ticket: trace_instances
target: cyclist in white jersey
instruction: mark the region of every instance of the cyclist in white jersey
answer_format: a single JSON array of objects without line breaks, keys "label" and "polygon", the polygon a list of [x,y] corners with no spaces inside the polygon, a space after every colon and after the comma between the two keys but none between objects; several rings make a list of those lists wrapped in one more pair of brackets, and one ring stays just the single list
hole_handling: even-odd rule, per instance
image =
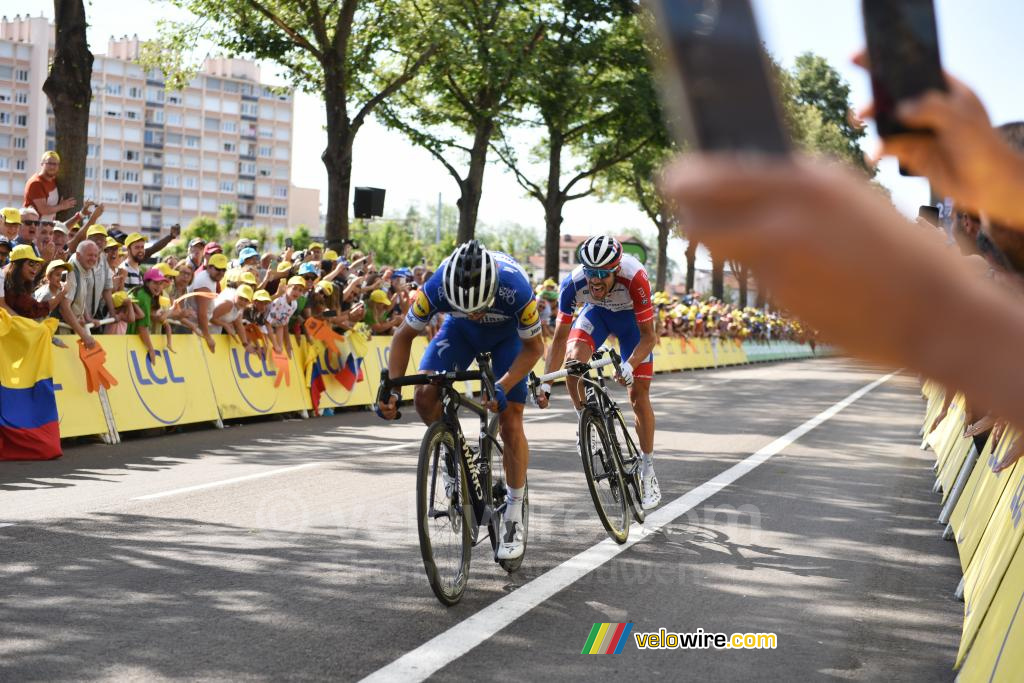
[{"label": "cyclist in white jersey", "polygon": [[[608,235],[589,238],[580,246],[578,254],[580,263],[560,284],[559,311],[553,338],[546,361],[545,374],[558,370],[565,361],[588,362],[596,349],[613,333],[619,340],[622,362],[618,381],[627,387],[630,401],[636,420],[635,426],[642,455],[643,509],[650,509],[659,505],[661,494],[653,463],[655,416],[650,401],[650,385],[653,374],[653,350],[657,343],[654,312],[649,281],[644,267],[635,257],[624,253],[618,241]],[[571,399],[578,412],[582,403],[578,377],[568,377],[567,384]],[[544,384],[538,400],[540,407],[546,407],[551,386]],[[574,322],[573,313],[580,304],[582,308]]]}]

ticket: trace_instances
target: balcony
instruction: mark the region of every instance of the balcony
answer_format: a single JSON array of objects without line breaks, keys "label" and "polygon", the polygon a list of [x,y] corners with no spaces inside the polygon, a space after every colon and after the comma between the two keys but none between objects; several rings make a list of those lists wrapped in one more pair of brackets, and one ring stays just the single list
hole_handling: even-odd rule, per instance
[{"label": "balcony", "polygon": [[148,128],[160,129],[161,131],[164,127],[164,123],[162,123],[146,119],[145,122],[145,127]]}]

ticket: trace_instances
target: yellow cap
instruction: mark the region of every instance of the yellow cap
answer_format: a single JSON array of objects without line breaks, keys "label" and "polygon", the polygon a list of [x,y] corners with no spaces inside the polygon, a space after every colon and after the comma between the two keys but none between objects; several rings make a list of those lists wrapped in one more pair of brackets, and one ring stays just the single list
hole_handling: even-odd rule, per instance
[{"label": "yellow cap", "polygon": [[59,154],[55,151],[50,150],[44,152],[41,157],[41,163],[46,161],[51,158],[56,160],[59,163],[61,160]]},{"label": "yellow cap", "polygon": [[322,256],[323,260],[334,261],[338,260],[339,256],[335,250],[331,249],[327,249]]},{"label": "yellow cap", "polygon": [[9,207],[4,207],[0,212],[2,215],[5,222],[11,224],[21,224],[20,209]]},{"label": "yellow cap", "polygon": [[216,253],[208,258],[207,264],[208,266],[224,270],[228,270],[229,262],[226,256],[222,253]]},{"label": "yellow cap", "polygon": [[145,241],[145,237],[139,233],[131,233],[125,238],[124,242],[124,246],[127,247],[131,246],[134,243],[140,241]]},{"label": "yellow cap", "polygon": [[297,285],[301,286],[305,289],[306,285],[306,281],[303,277],[295,275],[288,279],[287,284],[289,286]]},{"label": "yellow cap", "polygon": [[323,244],[318,242],[311,242],[308,248],[310,250],[318,249],[323,250]]},{"label": "yellow cap", "polygon": [[237,281],[255,287],[258,283],[255,274],[250,271],[244,271],[238,276]]},{"label": "yellow cap", "polygon": [[168,263],[164,262],[159,262],[155,267],[158,271],[162,273],[165,277],[170,278],[176,277],[180,274],[179,271],[171,267]]},{"label": "yellow cap", "polygon": [[318,288],[325,292],[328,296],[332,296],[334,292],[334,286],[332,282],[328,281],[323,282],[319,283]]},{"label": "yellow cap", "polygon": [[289,271],[292,267],[292,263],[287,261],[283,261],[278,264],[276,268],[277,272],[285,272]]},{"label": "yellow cap", "polygon": [[119,248],[122,246],[114,237],[107,236],[105,245],[104,249],[115,248]]},{"label": "yellow cap", "polygon": [[67,270],[72,270],[72,266],[64,260],[60,259],[56,259],[47,264],[46,271],[46,275],[48,275],[54,270],[58,268],[63,268]]},{"label": "yellow cap", "polygon": [[254,293],[253,300],[255,301],[268,302],[272,301],[272,297],[268,291],[263,289],[259,289]]},{"label": "yellow cap", "polygon": [[112,297],[115,308],[119,308],[129,300],[129,299],[134,302],[136,300],[125,291],[121,290],[113,293]]},{"label": "yellow cap", "polygon": [[391,301],[387,294],[383,291],[378,289],[373,291],[370,296],[370,301],[374,303],[385,304],[390,304]]},{"label": "yellow cap", "polygon": [[31,244],[22,244],[17,246],[11,251],[9,259],[12,262],[20,260],[30,260],[36,262],[43,262],[43,259],[37,256]]},{"label": "yellow cap", "polygon": [[104,225],[96,224],[89,228],[86,234],[87,237],[91,237],[96,235],[100,235],[107,236],[107,230]]},{"label": "yellow cap", "polygon": [[242,284],[236,288],[236,294],[237,296],[246,300],[252,302],[254,294],[253,290],[251,286],[247,284]]}]

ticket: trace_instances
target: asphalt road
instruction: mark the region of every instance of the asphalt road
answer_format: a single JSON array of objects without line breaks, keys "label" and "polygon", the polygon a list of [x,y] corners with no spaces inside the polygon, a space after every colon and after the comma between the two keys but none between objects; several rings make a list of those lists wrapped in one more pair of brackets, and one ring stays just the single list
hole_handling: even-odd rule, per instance
[{"label": "asphalt road", "polygon": [[[414,464],[422,429],[408,410],[401,424],[387,426],[365,411],[306,421],[277,421],[127,440],[118,447],[75,446],[55,463],[0,463],[0,680],[119,679],[358,679],[376,673],[383,680],[407,680],[432,675],[445,680],[584,680],[615,676],[700,680],[951,680],[963,608],[951,596],[960,576],[954,546],[940,539],[938,499],[931,494],[931,455],[916,448],[923,407],[913,378],[893,377],[790,443],[775,441],[885,374],[839,358],[657,376],[653,389],[657,414],[656,463],[664,499],[645,530],[634,524],[626,549],[610,544],[594,513],[575,450],[573,414],[563,393],[547,412],[529,408],[531,536],[523,569],[509,576],[493,563],[486,542],[475,550],[468,592],[460,605],[446,609],[435,600],[423,574],[414,523]],[[594,622],[634,622],[634,632],[768,632],[777,634],[776,650],[640,650],[630,641],[619,656],[579,655]]]}]

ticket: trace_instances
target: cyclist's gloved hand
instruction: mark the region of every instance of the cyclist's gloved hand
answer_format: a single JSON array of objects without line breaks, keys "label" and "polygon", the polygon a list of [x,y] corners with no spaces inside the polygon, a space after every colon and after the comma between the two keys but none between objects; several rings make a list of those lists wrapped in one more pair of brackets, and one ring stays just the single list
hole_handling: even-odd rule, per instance
[{"label": "cyclist's gloved hand", "polygon": [[618,375],[621,379],[623,384],[626,386],[632,385],[633,381],[633,369],[631,365],[628,361],[622,361],[619,366],[619,371]]},{"label": "cyclist's gloved hand", "polygon": [[398,418],[397,406],[400,399],[400,394],[392,391],[387,402],[379,402],[375,407],[375,412],[378,417],[387,420],[394,420]]},{"label": "cyclist's gloved hand", "polygon": [[498,412],[503,412],[507,407],[508,402],[507,400],[505,391],[502,385],[496,383],[494,386],[494,399],[497,404]]}]

